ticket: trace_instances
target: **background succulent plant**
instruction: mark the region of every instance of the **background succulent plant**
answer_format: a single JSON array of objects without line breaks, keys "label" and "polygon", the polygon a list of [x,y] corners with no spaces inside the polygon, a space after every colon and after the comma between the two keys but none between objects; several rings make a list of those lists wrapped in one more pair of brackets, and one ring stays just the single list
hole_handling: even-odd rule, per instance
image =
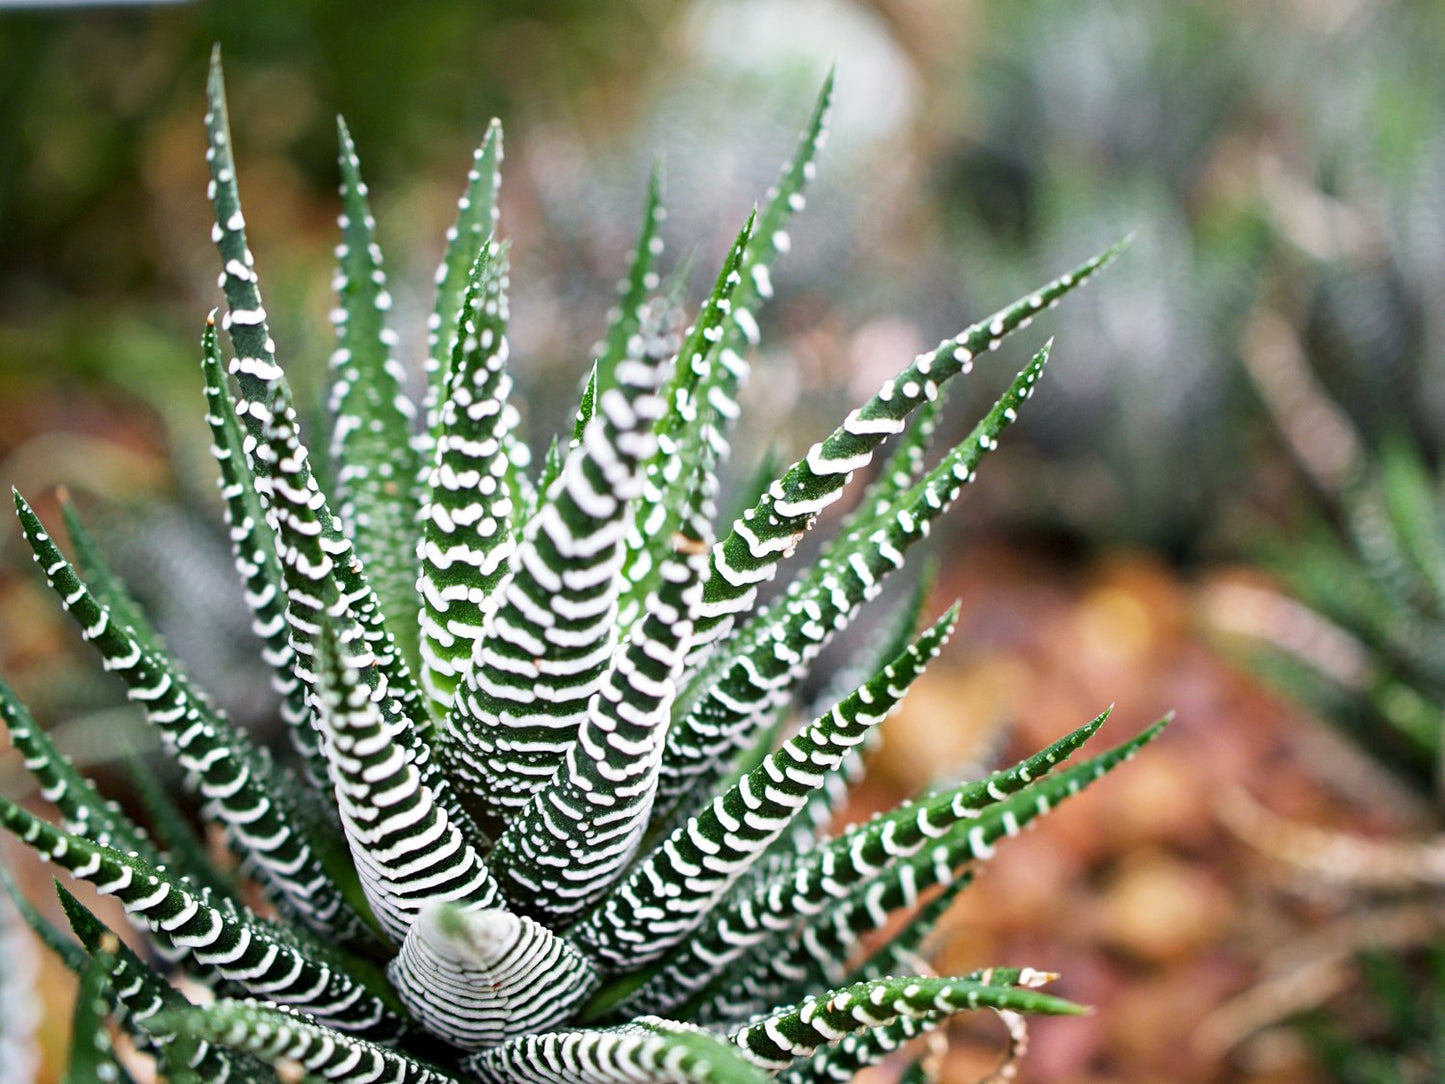
[{"label": "background succulent plant", "polygon": [[[1395,831],[1329,828],[1284,815],[1239,791],[1221,809],[1233,831],[1292,874],[1296,889],[1328,902],[1328,920],[1284,943],[1264,959],[1260,983],[1217,1009],[1206,1030],[1212,1042],[1234,1043],[1287,1020],[1305,1040],[1331,1080],[1436,1079],[1445,1065],[1440,861],[1445,845],[1439,832],[1445,690],[1445,507],[1440,480],[1414,442],[1399,432],[1376,447],[1314,388],[1280,423],[1295,440],[1313,430],[1317,439],[1296,450],[1330,499],[1300,538],[1269,537],[1261,548],[1262,562],[1288,594],[1266,585],[1234,583],[1217,589],[1210,608],[1217,629],[1248,636],[1242,656],[1249,666],[1347,738],[1355,752],[1326,760],[1335,776],[1348,779],[1352,807],[1377,816],[1388,809]],[[1338,429],[1341,439],[1332,456],[1320,456],[1319,430]]]},{"label": "background succulent plant", "polygon": [[[1028,968],[899,977],[941,910],[996,844],[1132,755],[1160,729],[1067,767],[1107,712],[1011,768],[927,795],[830,836],[826,827],[870,737],[953,631],[954,609],[914,636],[924,592],[870,634],[813,719],[791,726],[793,704],[815,661],[956,498],[1032,392],[1049,354],[1039,350],[964,440],[926,462],[945,384],[1111,261],[1118,245],[915,358],[790,468],[743,495],[741,515],[715,540],[717,481],[763,300],[822,141],[830,81],[777,185],[739,233],[694,321],[684,329],[676,284],[659,277],[661,185],[654,179],[633,261],[582,397],[573,434],[534,459],[523,442],[507,373],[507,251],[495,232],[501,133],[495,125],[477,154],[439,272],[421,406],[413,405],[389,323],[390,297],[352,139],[341,125],[342,212],[327,463],[313,463],[272,341],[241,210],[218,62],[209,80],[208,156],[227,314],[201,340],[209,422],[237,564],[282,704],[291,751],[277,758],[222,713],[174,660],[70,507],[71,560],[18,492],[20,527],[50,585],[149,721],[240,866],[217,865],[164,791],[149,789],[153,835],[103,798],[0,684],[0,714],[64,827],[0,798],[0,821],[41,855],[120,901],[169,965],[213,988],[217,999],[194,1005],[61,888],[76,942],[23,912],[82,978],[71,1071],[87,1079],[121,1074],[104,1028],[112,1015],[172,1080],[674,1080],[843,1079],[961,1011],[1072,1013],[1074,1005],[1036,990],[1049,976]],[[835,534],[780,592],[768,588],[817,519],[890,436],[899,443]],[[867,941],[901,909],[912,913],[889,941]],[[220,331],[235,353],[223,367]]]}]

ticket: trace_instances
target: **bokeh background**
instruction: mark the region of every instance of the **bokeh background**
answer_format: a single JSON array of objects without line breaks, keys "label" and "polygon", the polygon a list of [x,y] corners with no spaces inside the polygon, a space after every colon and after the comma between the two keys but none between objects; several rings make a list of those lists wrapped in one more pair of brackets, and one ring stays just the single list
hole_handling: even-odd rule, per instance
[{"label": "bokeh background", "polygon": [[[1408,877],[1405,902],[1290,861],[1274,816],[1358,834],[1427,868],[1440,819],[1433,771],[1379,756],[1367,733],[1342,741],[1330,710],[1263,681],[1240,629],[1304,646],[1344,672],[1360,646],[1347,631],[1285,603],[1279,571],[1296,540],[1336,525],[1352,467],[1394,440],[1434,470],[1445,410],[1445,5],[1421,0],[423,0],[397,5],[220,0],[169,5],[0,6],[0,477],[41,501],[61,483],[83,504],[186,663],[234,715],[264,729],[274,713],[230,568],[205,447],[196,345],[206,311],[220,303],[204,190],[201,89],[212,42],[223,44],[246,210],[278,341],[294,385],[314,400],[324,372],[335,213],[334,113],[344,112],[362,154],[410,358],[420,359],[427,290],[471,150],[494,114],[506,122],[502,228],[513,244],[513,357],[537,445],[564,422],[632,239],[649,169],[660,155],[668,178],[668,248],[702,280],[777,171],[830,65],[839,73],[832,136],[779,274],[737,452],[746,465],[772,444],[796,454],[914,353],[1132,232],[1126,257],[964,383],[947,423],[959,436],[1030,350],[1056,334],[1054,361],[1038,396],[931,547],[941,566],[938,606],[963,598],[962,634],[889,730],[854,815],[1055,737],[1114,702],[1116,739],[1172,709],[1178,722],[1148,753],[1002,852],[948,919],[937,957],[943,969],[1021,962],[1062,973],[1058,992],[1099,1007],[1089,1019],[1036,1023],[1021,1080],[1438,1080],[1445,1010],[1438,997],[1439,875]],[[0,668],[69,749],[124,795],[118,759],[146,736],[31,575],[17,532],[0,532]],[[42,961],[41,1080],[55,1080],[70,995],[64,976]],[[943,1079],[983,1078],[1003,1045],[997,1021],[960,1027]],[[0,786],[24,794],[24,777],[11,751],[0,752]],[[38,898],[46,876],[17,859]]]}]

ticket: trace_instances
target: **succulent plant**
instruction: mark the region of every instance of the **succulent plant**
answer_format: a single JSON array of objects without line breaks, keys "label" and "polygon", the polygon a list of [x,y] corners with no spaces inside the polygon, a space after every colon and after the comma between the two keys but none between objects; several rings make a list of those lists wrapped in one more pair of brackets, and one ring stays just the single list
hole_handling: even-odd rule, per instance
[{"label": "succulent plant", "polygon": [[[119,1074],[103,1026],[113,1016],[171,1080],[508,1081],[841,1080],[959,1012],[1070,1013],[1075,1005],[1037,990],[1047,974],[1017,967],[954,977],[899,975],[946,904],[1000,841],[1124,761],[1160,728],[1067,767],[1107,713],[1011,768],[929,794],[831,835],[827,829],[870,738],[953,632],[956,606],[914,637],[923,592],[863,637],[862,681],[842,684],[805,726],[788,726],[803,677],[961,491],[1035,387],[1049,350],[1036,353],[965,440],[924,464],[945,384],[1108,263],[1118,245],[911,361],[714,537],[715,491],[761,302],[823,137],[831,79],[776,187],[740,232],[693,323],[683,331],[677,292],[659,279],[661,187],[654,181],[636,250],[569,439],[555,442],[533,473],[507,376],[507,246],[495,237],[500,129],[479,148],[438,275],[421,408],[406,397],[379,251],[351,137],[341,125],[342,205],[327,495],[318,483],[270,333],[245,233],[218,60],[209,78],[208,154],[227,315],[201,339],[209,420],[238,567],[283,707],[291,753],[272,757],[186,677],[70,507],[71,561],[18,492],[20,527],[50,585],[157,732],[236,861],[218,863],[166,793],[143,787],[154,835],[100,795],[1,685],[0,714],[64,827],[0,798],[0,822],[45,858],[121,902],[165,966],[134,953],[64,888],[60,896],[78,943],[25,912],[82,978],[72,1071],[89,1080]],[[890,436],[899,444],[831,541],[778,592],[767,592],[804,535]],[[171,968],[214,991],[194,1004],[166,979]],[[899,911],[911,911],[889,941],[870,939]],[[223,368],[220,330],[235,354]]]},{"label": "succulent plant", "polygon": [[1297,455],[1329,497],[1329,510],[1299,539],[1270,538],[1261,560],[1289,594],[1256,584],[1224,583],[1209,598],[1213,623],[1226,639],[1255,671],[1349,739],[1355,750],[1336,758],[1330,782],[1377,815],[1409,811],[1409,827],[1391,834],[1326,828],[1280,815],[1241,791],[1228,796],[1220,811],[1236,834],[1290,873],[1313,896],[1309,924],[1281,940],[1277,923],[1257,984],[1220,1006],[1200,1031],[1220,1053],[1287,1021],[1333,1081],[1435,1080],[1445,1071],[1445,950],[1441,914],[1445,836],[1441,834],[1442,724],[1445,717],[1445,509],[1441,480],[1412,441],[1400,435],[1373,448],[1340,408],[1311,386],[1280,419]]}]

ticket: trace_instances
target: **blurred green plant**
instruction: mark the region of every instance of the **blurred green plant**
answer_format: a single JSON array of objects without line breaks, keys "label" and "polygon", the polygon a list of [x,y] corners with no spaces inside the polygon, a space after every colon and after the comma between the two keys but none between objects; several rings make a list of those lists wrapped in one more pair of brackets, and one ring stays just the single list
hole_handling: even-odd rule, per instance
[{"label": "blurred green plant", "polygon": [[[1209,608],[1216,628],[1250,637],[1243,657],[1251,668],[1345,735],[1363,757],[1334,770],[1357,779],[1356,798],[1382,802],[1391,788],[1415,814],[1418,827],[1439,826],[1445,779],[1441,766],[1445,720],[1445,484],[1410,439],[1398,436],[1374,450],[1349,428],[1346,459],[1305,461],[1320,481],[1333,481],[1330,519],[1321,518],[1297,539],[1266,538],[1259,560],[1290,596],[1262,586],[1231,585],[1215,590]],[[1278,815],[1239,792],[1220,811],[1238,835],[1300,876],[1306,885],[1332,890],[1342,904],[1323,926],[1273,949],[1260,985],[1220,1009],[1204,1031],[1221,1051],[1255,1032],[1290,1018],[1333,1081],[1438,1081],[1445,1066],[1445,837],[1367,836],[1306,826]],[[1327,403],[1298,403],[1300,416],[1329,419]],[[1299,436],[1304,429],[1299,416],[1281,420],[1286,431]]]},{"label": "blurred green plant", "polygon": [[1426,795],[1441,791],[1442,728],[1445,724],[1445,490],[1410,440],[1388,441],[1338,492],[1339,523],[1318,522],[1298,539],[1271,538],[1263,545],[1262,562],[1293,595],[1331,625],[1332,652],[1306,659],[1296,652],[1273,652],[1268,664],[1272,680],[1348,733],[1352,739]]},{"label": "blurred green plant", "polygon": [[[1402,422],[1433,455],[1445,430],[1445,183],[1445,69],[1437,62],[1445,37],[1440,4],[1415,0],[1386,4],[1232,5],[1164,0],[982,0],[967,21],[919,8],[902,40],[939,42],[920,66],[930,81],[916,139],[927,151],[929,186],[944,243],[967,293],[1025,283],[1065,251],[1126,228],[1137,231],[1141,257],[1079,308],[1080,344],[1094,363],[1060,376],[1069,394],[1027,420],[1022,433],[1043,462],[1016,513],[1042,526],[1070,527],[1089,539],[1144,541],[1182,558],[1237,544],[1248,524],[1238,497],[1281,503],[1266,417],[1240,373],[1254,317],[1262,308],[1282,317],[1313,360],[1320,378],[1373,442]],[[906,6],[880,3],[907,23]]]}]

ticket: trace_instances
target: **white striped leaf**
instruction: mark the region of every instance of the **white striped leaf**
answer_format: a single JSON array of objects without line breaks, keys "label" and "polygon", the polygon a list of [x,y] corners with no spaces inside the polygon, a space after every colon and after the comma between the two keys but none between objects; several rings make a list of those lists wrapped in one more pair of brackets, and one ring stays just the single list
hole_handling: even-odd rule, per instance
[{"label": "white striped leaf", "polygon": [[338,512],[375,591],[387,626],[407,660],[414,661],[417,645],[414,592],[417,576],[414,536],[420,508],[415,482],[422,465],[412,440],[417,410],[404,391],[405,375],[393,352],[398,339],[386,321],[392,305],[365,185],[352,139],[343,120],[338,117],[342,207],[340,222],[342,239],[337,248],[338,268],[333,284],[340,301],[332,313],[338,343],[330,361],[332,379],[328,406],[332,421],[331,452]]},{"label": "white striped leaf", "polygon": [[1008,334],[1022,327],[1111,262],[1127,242],[1119,243],[1032,294],[1017,301],[920,356],[882,386],[873,397],[850,413],[844,422],[772,485],[757,504],[734,523],[732,532],[714,550],[714,572],[705,595],[705,630],[713,640],[730,629],[734,616],[754,607],[759,586],[774,578],[779,562],[791,553],[819,514],[837,500],[854,471],[866,467],[883,440],[904,430],[907,417],[923,403],[935,399],[943,383],[971,370],[976,356],[998,347]]},{"label": "white striped leaf", "polygon": [[903,976],[865,982],[810,998],[790,1008],[778,1010],[731,1032],[729,1036],[755,1064],[772,1071],[780,1070],[847,1035],[884,1027],[901,1017],[923,1019],[986,1008],[1050,1015],[1081,1014],[1085,1009],[1062,999],[1015,986],[990,986],[960,978]]},{"label": "white striped leaf", "polygon": [[252,628],[263,643],[262,656],[270,667],[272,684],[281,698],[281,716],[309,783],[315,788],[325,784],[326,773],[304,686],[294,669],[295,657],[286,622],[286,584],[274,537],[256,487],[256,478],[245,454],[243,429],[236,415],[236,404],[222,364],[213,313],[202,336],[202,360],[208,422],[212,435],[211,451],[220,469],[219,478],[234,560],[243,582],[245,599],[252,614]]},{"label": "white striped leaf", "polygon": [[321,636],[321,725],[322,747],[346,838],[366,900],[385,933],[398,943],[405,938],[419,911],[434,899],[490,906],[499,900],[497,885],[463,829],[449,817],[445,792],[439,795],[428,781],[429,774],[446,788],[449,781],[417,764],[416,745],[407,741],[411,723],[395,710],[396,704],[377,691],[376,663],[358,625],[336,629],[327,625]]},{"label": "white striped leaf", "polygon": [[422,677],[437,717],[445,717],[452,705],[455,688],[468,665],[516,546],[511,520],[516,511],[506,447],[510,426],[507,328],[507,272],[505,248],[487,241],[470,268],[460,327],[445,375],[446,394],[437,409],[434,451],[421,512],[420,572]]},{"label": "white striped leaf", "polygon": [[[875,672],[905,649],[913,635],[936,580],[936,565],[928,564],[915,582],[908,597],[894,605],[883,619],[875,619],[868,631],[864,644],[839,666],[822,693],[811,701],[819,710],[805,712],[805,717],[819,714],[823,705],[834,703],[867,675]],[[837,812],[864,773],[864,758],[874,750],[882,737],[881,731],[870,732],[861,745],[847,753],[838,767],[829,773],[823,786],[812,793],[786,833],[774,845],[774,850],[795,852],[811,849],[825,838]],[[753,752],[764,751],[755,742]]]},{"label": "white striped leaf", "polygon": [[77,770],[71,760],[57,749],[46,732],[36,724],[29,712],[6,683],[0,679],[0,715],[14,747],[21,755],[26,769],[36,781],[41,797],[56,807],[66,828],[101,845],[145,854],[151,860],[162,860],[154,842],[123,813],[117,803],[102,796],[94,784]]},{"label": "white striped leaf", "polygon": [[[521,539],[512,574],[499,588],[500,600],[477,647],[464,687],[448,720],[448,747],[456,772],[476,789],[476,800],[493,816],[515,815],[550,780],[577,733],[589,700],[599,689],[616,641],[615,619],[623,534],[640,479],[640,466],[653,452],[652,426],[661,406],[656,394],[671,358],[662,351],[666,341],[646,320],[616,372],[616,386],[600,391],[597,413],[587,425],[580,448],[568,456],[555,483],[543,490],[543,503]],[[734,245],[698,322],[703,324],[728,301],[751,227],[751,218]]]},{"label": "white striped leaf", "polygon": [[597,986],[598,977],[590,962],[573,947],[534,920],[502,908],[468,908],[435,902],[421,911],[387,972],[411,1013],[429,1029],[464,1051],[496,1046],[516,1036],[537,1033],[566,1022]]},{"label": "white striped leaf", "polygon": [[498,222],[497,194],[500,187],[500,168],[503,156],[503,136],[500,121],[492,119],[481,145],[475,150],[465,189],[459,200],[457,222],[447,230],[445,255],[436,272],[436,296],[434,308],[428,320],[426,372],[428,383],[424,405],[425,425],[418,446],[424,466],[434,461],[431,445],[440,429],[440,411],[447,398],[448,372],[457,344],[471,273],[485,242],[496,237]]},{"label": "white striped leaf", "polygon": [[398,697],[414,722],[423,726],[428,720],[420,690],[384,622],[381,606],[340,520],[332,512],[308,461],[310,456],[300,437],[298,418],[285,377],[277,361],[258,284],[254,258],[248,246],[234,166],[218,53],[214,55],[208,85],[207,150],[211,179],[208,190],[217,220],[212,235],[224,264],[220,282],[228,304],[222,325],[229,334],[235,353],[229,367],[240,388],[235,410],[246,431],[245,452],[256,476],[256,488],[277,541],[287,587],[288,632],[296,655],[295,674],[309,687],[314,683],[315,641],[328,610],[343,605],[364,630],[392,695]]},{"label": "white striped leaf", "polygon": [[160,1012],[188,1007],[187,999],[117,937],[97,917],[58,883],[57,894],[73,931],[95,963],[105,959],[108,977],[127,1032],[156,1056],[168,1079],[179,1082],[190,1079],[207,1084],[246,1084],[265,1081],[264,1068],[248,1058],[232,1056],[203,1042],[177,1041],[176,1034],[154,1027],[153,1018]]},{"label": "white striped leaf", "polygon": [[339,1033],[311,1016],[285,1005],[250,999],[221,999],[209,1005],[170,1009],[155,1017],[155,1026],[218,1046],[242,1052],[278,1067],[294,1066],[307,1075],[305,1079],[343,1082],[347,1084],[459,1084],[457,1077],[408,1055],[359,1037]]},{"label": "white striped leaf", "polygon": [[607,1030],[554,1031],[534,1036],[524,1036],[475,1056],[472,1063],[480,1078],[492,1084],[632,1084],[765,1084],[769,1076],[751,1065],[736,1046],[704,1030],[678,1022],[641,1017],[626,1026]]},{"label": "white striped leaf", "polygon": [[27,502],[16,491],[14,498],[23,533],[52,588],[80,627],[83,635],[101,654],[103,665],[125,683],[129,697],[144,710],[168,751],[195,782],[196,789],[240,851],[255,862],[281,900],[309,925],[347,937],[364,936],[355,912],[344,896],[343,885],[355,881],[344,856],[324,834],[328,827],[320,816],[304,807],[316,798],[283,776],[267,754],[198,693],[170,659],[145,647],[133,631],[118,625],[92,595],[69,561],[62,555]]},{"label": "white striped leaf", "polygon": [[[866,530],[844,536],[822,556],[801,587],[747,625],[718,652],[718,665],[704,668],[698,680],[704,690],[670,733],[659,790],[658,809],[664,812],[688,794],[715,783],[739,751],[747,746],[753,724],[786,703],[818,654],[865,603],[877,595],[886,576],[902,566],[908,549],[927,535],[933,521],[950,508],[975,474],[980,459],[998,446],[999,436],[1016,419],[1019,408],[1032,394],[1049,356],[1047,344],[1024,368],[971,433]],[[722,545],[714,549],[714,576],[720,574]],[[747,515],[734,526],[734,537],[746,522]],[[704,623],[709,611],[705,592]]]},{"label": "white striped leaf", "polygon": [[968,862],[990,858],[995,844],[1122,763],[1158,733],[1157,725],[1137,738],[1075,767],[1038,779],[1053,764],[1070,754],[1103,720],[1099,719],[1018,765],[978,783],[967,784],[857,826],[815,852],[798,857],[781,872],[725,899],[687,941],[620,1007],[623,1012],[666,1012],[690,998],[751,946],[847,899],[857,887],[878,884],[885,891],[890,878],[901,877],[917,892],[958,875]]},{"label": "white striped leaf", "polygon": [[379,996],[356,979],[318,942],[300,940],[295,933],[274,927],[226,901],[213,902],[204,890],[195,890],[143,859],[102,847],[53,826],[6,799],[0,797],[0,824],[42,855],[104,894],[119,898],[132,920],[146,925],[160,944],[187,950],[195,960],[255,994],[301,1007],[340,1031],[393,1039],[404,1031],[403,1019]]},{"label": "white striped leaf", "polygon": [[[809,1059],[796,1061],[792,1067],[779,1073],[774,1079],[785,1084],[846,1084],[865,1068],[876,1065],[914,1039],[947,1024],[950,1015],[940,1012],[929,1015],[899,1017],[890,1024],[847,1036],[835,1044],[819,1049]],[[980,970],[963,977],[967,980],[990,986],[1010,985],[1033,989],[1058,977],[1049,973],[1026,969],[993,968]],[[936,1059],[919,1058],[907,1068],[899,1079],[899,1084],[930,1084],[937,1075],[926,1070],[926,1062]]]},{"label": "white striped leaf", "polygon": [[[689,516],[661,562],[661,584],[624,644],[614,655],[600,691],[588,702],[587,713],[551,784],[532,799],[501,836],[489,858],[508,896],[529,914],[541,916],[560,928],[567,925],[606,893],[634,855],[648,825],[664,741],[708,565],[711,495],[710,482],[698,477]],[[698,465],[699,476],[710,473],[706,463]]]},{"label": "white striped leaf", "polygon": [[657,959],[706,921],[711,908],[788,827],[831,770],[900,704],[905,694],[950,636],[959,611],[956,604],[912,645],[813,724],[794,737],[657,846],[625,878],[602,905],[569,936],[611,970],[634,969]]},{"label": "white striped leaf", "polygon": [[[692,328],[677,336],[680,288],[659,278],[660,178],[654,175],[640,237],[568,443],[555,441],[533,486],[506,377],[505,263],[495,238],[500,132],[494,125],[476,160],[440,270],[429,332],[425,430],[416,435],[394,353],[381,260],[350,138],[341,126],[343,213],[332,466],[311,464],[269,332],[239,203],[218,62],[213,62],[206,129],[235,387],[223,371],[214,326],[202,340],[208,407],[238,566],[311,790],[300,789],[192,687],[69,508],[82,578],[20,500],[22,526],[48,578],[179,761],[244,860],[239,874],[210,870],[203,846],[152,783],[142,788],[168,854],[103,801],[0,687],[0,712],[66,824],[135,853],[102,847],[0,800],[0,822],[43,855],[113,895],[194,978],[253,999],[190,1008],[133,954],[102,952],[110,933],[70,899],[75,930],[103,963],[86,980],[113,989],[121,1020],[179,1084],[301,1079],[412,1084],[701,1081],[840,1080],[971,1005],[1064,1012],[1015,971],[933,980],[883,977],[907,966],[933,922],[996,844],[1127,758],[1157,732],[1055,772],[1102,719],[1009,770],[917,800],[828,840],[823,831],[868,738],[946,636],[953,614],[906,646],[923,594],[865,648],[882,662],[810,686],[852,693],[773,750],[816,658],[951,504],[1034,387],[1048,350],[1036,356],[963,443],[924,470],[943,384],[1109,261],[1118,247],[916,359],[796,465],[752,491],[728,536],[708,549],[718,459],[725,455],[762,301],[823,138],[832,76],[779,183],[739,237]],[[777,598],[754,614],[758,594],[818,515],[913,413],[918,419],[835,537]],[[252,875],[280,906],[282,922],[263,921],[230,897]],[[860,962],[860,943],[911,909],[898,934]],[[88,1043],[112,1006],[92,1001],[80,1032]],[[76,1073],[112,1072],[89,1048],[78,1050]],[[56,948],[83,971],[85,953],[50,929]]]},{"label": "white striped leaf", "polygon": [[679,368],[668,396],[669,409],[659,426],[658,451],[647,464],[644,489],[629,539],[624,567],[627,586],[618,609],[623,627],[629,626],[655,584],[658,572],[651,554],[651,538],[670,535],[678,527],[680,510],[687,506],[688,471],[679,465],[696,461],[706,447],[719,463],[727,461],[729,435],[739,412],[737,397],[748,376],[747,353],[760,339],[755,309],[772,295],[770,272],[777,257],[789,249],[788,222],[805,204],[804,190],[814,174],[816,156],[825,140],[833,90],[833,74],[831,70],[818,96],[813,113],[777,183],[770,189],[760,210],[740,270],[741,279],[714,329],[696,328],[697,349],[685,349],[681,357],[698,356],[692,365]]},{"label": "white striped leaf", "polygon": [[967,872],[948,883],[932,900],[918,909],[894,936],[858,967],[851,967],[863,937],[877,933],[897,909],[915,904],[917,894],[903,878],[889,879],[880,893],[871,886],[856,890],[839,906],[807,918],[786,935],[772,937],[753,946],[735,964],[675,1010],[675,1014],[705,1025],[717,1025],[762,1014],[774,1006],[801,1000],[814,990],[903,973],[917,966],[921,943],[973,876]]},{"label": "white striped leaf", "polygon": [[[589,384],[594,390],[614,386],[616,366],[628,355],[631,341],[642,329],[646,311],[661,281],[657,269],[658,259],[664,249],[660,229],[665,216],[662,200],[663,177],[660,165],[656,165],[651,173],[642,226],[631,259],[627,275],[619,282],[617,307],[609,314],[609,325],[598,355]],[[582,414],[591,415],[586,406],[588,399],[585,395]]]}]

